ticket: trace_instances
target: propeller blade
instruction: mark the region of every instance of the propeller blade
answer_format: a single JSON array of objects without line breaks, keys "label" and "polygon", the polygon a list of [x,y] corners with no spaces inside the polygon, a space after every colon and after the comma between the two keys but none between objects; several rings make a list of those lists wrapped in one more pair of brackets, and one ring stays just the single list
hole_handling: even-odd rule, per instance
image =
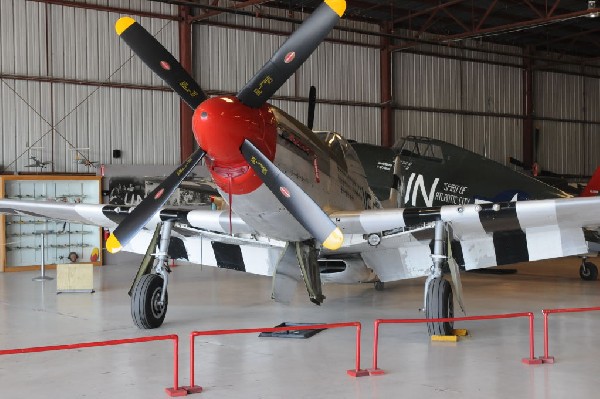
[{"label": "propeller blade", "polygon": [[113,232],[107,240],[106,245],[108,252],[115,253],[121,250],[123,246],[127,245],[130,241],[146,224],[165,203],[172,194],[179,186],[183,180],[201,160],[206,155],[202,149],[198,149],[188,158],[158,186],[139,204],[124,219]]},{"label": "propeller blade", "polygon": [[338,249],[343,244],[343,235],[341,231],[316,203],[313,199],[280,170],[248,140],[245,140],[241,147],[241,152],[248,163],[270,190],[299,223],[318,241],[322,243],[325,248],[333,250]]},{"label": "propeller blade", "polygon": [[533,161],[535,164],[538,160],[539,146],[540,136],[540,132],[539,128],[536,128],[534,132],[533,139]]},{"label": "propeller blade", "polygon": [[238,99],[246,105],[252,108],[260,108],[287,80],[304,62],[313,52],[329,33],[344,13],[346,6],[346,0],[325,0],[313,13],[286,41],[274,54],[272,58],[261,68],[237,94]]},{"label": "propeller blade", "polygon": [[316,103],[316,87],[314,86],[310,86],[309,95],[308,112],[307,123],[307,127],[311,130],[313,129],[314,119],[314,114]]},{"label": "propeller blade", "polygon": [[116,22],[115,27],[117,33],[141,59],[145,64],[149,67],[173,89],[192,109],[196,109],[207,97],[197,83],[175,58],[145,29],[131,17],[122,17]]}]

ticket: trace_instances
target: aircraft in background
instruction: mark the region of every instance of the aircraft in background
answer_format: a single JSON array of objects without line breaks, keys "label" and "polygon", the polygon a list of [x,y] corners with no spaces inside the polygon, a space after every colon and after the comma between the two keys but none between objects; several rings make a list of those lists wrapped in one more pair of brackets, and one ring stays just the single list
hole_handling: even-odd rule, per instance
[{"label": "aircraft in background", "polygon": [[30,168],[37,168],[44,169],[48,165],[53,163],[50,161],[40,161],[37,157],[33,156],[32,157],[28,158],[34,162],[28,165],[25,165],[25,167]]},{"label": "aircraft in background", "polygon": [[[390,195],[390,187],[397,191],[395,207],[426,207],[450,205],[478,204],[499,202],[567,198],[572,198],[572,194],[529,175],[515,171],[497,162],[465,149],[444,141],[425,137],[408,136],[401,139],[391,148],[359,143],[351,143],[360,159],[371,187],[380,200],[386,200]],[[583,256],[579,272],[582,280],[597,280],[598,267]],[[582,196],[592,196],[600,187],[600,168],[598,168],[583,191]],[[596,229],[585,229],[584,233],[591,252],[597,252],[600,238]],[[498,252],[499,264],[511,264],[515,250]],[[460,242],[454,241],[453,254],[459,263],[463,265]],[[521,248],[526,244],[522,241]],[[517,248],[514,242],[512,247]],[[525,257],[519,254],[520,259]]]},{"label": "aircraft in background", "polygon": [[[345,0],[326,0],[288,39],[236,95],[209,98],[170,53],[149,33],[131,18],[123,17],[116,24],[117,33],[149,67],[171,86],[194,111],[192,125],[199,148],[137,206],[78,204],[0,200],[0,213],[52,218],[114,229],[105,245],[110,252],[124,250],[146,254],[130,291],[133,321],[139,328],[156,328],[162,324],[167,310],[168,258],[183,258],[192,262],[274,277],[272,298],[283,301],[290,301],[298,281],[303,281],[311,301],[317,304],[323,303],[322,281],[345,283],[388,281],[425,276],[425,315],[430,318],[452,317],[454,306],[452,286],[442,275],[442,265],[448,261],[453,279],[460,288],[460,276],[454,258],[445,252],[447,241],[460,242],[465,269],[495,266],[508,259],[513,262],[575,255],[587,252],[582,227],[600,225],[600,198],[555,199],[539,201],[468,203],[434,206],[435,192],[427,191],[428,205],[423,207],[398,207],[398,190],[392,185],[388,200],[380,201],[371,188],[358,155],[350,143],[335,132],[316,133],[267,101],[302,64],[331,30],[345,11]],[[221,211],[163,206],[191,170],[203,160],[221,195],[229,206]],[[428,323],[429,334],[451,334],[452,323]],[[415,175],[410,189],[422,190],[421,179]],[[454,188],[458,199],[461,188]]]}]

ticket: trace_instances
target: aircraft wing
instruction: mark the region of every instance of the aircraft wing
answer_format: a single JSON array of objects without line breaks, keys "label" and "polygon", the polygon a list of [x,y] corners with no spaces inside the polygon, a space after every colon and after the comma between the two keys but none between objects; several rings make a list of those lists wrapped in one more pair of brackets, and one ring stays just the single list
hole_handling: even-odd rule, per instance
[{"label": "aircraft wing", "polygon": [[[104,227],[111,229],[117,226],[133,208],[129,206],[94,204],[78,204],[48,201],[7,200],[3,198],[0,202],[0,214],[30,217],[36,217]],[[170,219],[175,221],[177,225],[200,229],[217,233],[230,233],[229,215],[228,211],[215,211],[208,209],[187,208],[179,207],[164,207],[147,224],[146,229],[153,230],[157,224],[163,220]],[[255,232],[236,215],[231,214],[231,231],[237,234],[251,234]]]},{"label": "aircraft wing", "polygon": [[[429,245],[432,235],[432,223],[440,219],[445,222],[450,230],[456,256],[463,259],[466,269],[470,269],[588,253],[583,228],[600,226],[600,197],[526,201],[492,204],[449,205],[438,207],[371,210],[331,213],[330,217],[345,233],[345,244],[337,251],[324,251],[323,254],[359,254],[371,264],[385,261],[387,270],[393,270],[393,259],[405,258],[405,265],[416,264],[419,270],[406,275],[421,273],[425,263],[429,263]],[[230,236],[229,215],[227,211],[214,211],[205,209],[164,208],[151,219],[146,227],[126,250],[138,253],[145,253],[152,230],[161,220],[176,219],[175,232],[182,240],[187,248],[201,248],[207,243],[215,247],[215,243],[233,246],[226,248],[228,253],[233,247],[242,252],[249,248],[263,248],[265,258],[275,259],[286,243],[273,239],[257,237],[251,227],[233,213],[231,220],[231,229],[236,236]],[[0,200],[0,213],[21,216],[38,217],[113,228],[128,214],[131,208],[126,206],[83,204],[66,204],[61,202]],[[372,232],[382,236],[381,245],[371,247],[364,237]],[[203,263],[202,251],[199,256],[185,256],[189,261]],[[382,267],[373,267],[381,273]],[[270,253],[271,248],[278,253]]]},{"label": "aircraft wing", "polygon": [[[167,207],[160,210],[123,250],[141,254],[145,253],[150,242],[156,225],[166,219],[175,220],[168,254],[175,259],[184,259],[194,263],[238,270],[264,275],[273,275],[277,264],[285,248],[285,242],[262,237],[256,237],[253,230],[234,214],[231,215],[231,228],[228,211],[215,211],[208,209],[190,209],[175,207]],[[96,204],[79,204],[45,201],[10,200],[0,199],[0,214],[27,217],[35,217],[92,225],[114,229],[134,207]],[[230,236],[230,228],[235,235]]]},{"label": "aircraft wing", "polygon": [[[451,237],[457,245],[453,248],[457,257],[462,257],[467,270],[477,268],[560,257],[587,253],[588,249],[582,228],[600,226],[600,198],[594,197],[512,202],[492,204],[452,205],[438,207],[370,210],[355,212],[339,212],[329,215],[346,235],[370,234],[375,233],[382,235],[382,250],[389,248],[386,239],[397,240],[398,230],[430,225],[437,220],[445,221],[451,233]],[[364,241],[356,245],[361,254],[365,248]],[[377,251],[378,246],[370,248],[369,252]],[[410,241],[427,242],[421,238]]]}]

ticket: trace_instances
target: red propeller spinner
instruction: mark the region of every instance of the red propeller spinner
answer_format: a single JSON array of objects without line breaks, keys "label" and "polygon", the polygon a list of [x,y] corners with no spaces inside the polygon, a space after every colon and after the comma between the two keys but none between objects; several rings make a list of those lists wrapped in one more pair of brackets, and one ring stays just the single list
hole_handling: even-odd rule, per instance
[{"label": "red propeller spinner", "polygon": [[231,194],[247,194],[259,187],[263,182],[246,161],[241,153],[240,148],[246,139],[252,142],[269,160],[273,160],[275,155],[277,131],[275,117],[269,106],[265,104],[259,108],[254,109],[242,104],[235,96],[212,97],[200,104],[195,110],[192,124],[195,137],[199,145],[208,154],[205,158],[206,164],[215,182],[223,191],[227,192],[231,189]]}]

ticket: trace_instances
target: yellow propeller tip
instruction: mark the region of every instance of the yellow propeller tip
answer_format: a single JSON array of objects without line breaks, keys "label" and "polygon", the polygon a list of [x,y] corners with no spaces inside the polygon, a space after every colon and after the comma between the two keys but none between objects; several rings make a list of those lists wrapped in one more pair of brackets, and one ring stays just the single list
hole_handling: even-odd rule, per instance
[{"label": "yellow propeller tip", "polygon": [[324,247],[330,250],[335,250],[339,249],[342,245],[344,240],[343,234],[339,228],[340,227],[336,227],[327,238],[323,243]]},{"label": "yellow propeller tip", "polygon": [[117,34],[120,35],[133,24],[136,22],[133,18],[126,16],[127,17],[123,17],[119,18],[115,25],[115,29]]},{"label": "yellow propeller tip", "polygon": [[106,247],[109,252],[114,254],[115,253],[119,252],[122,248],[121,244],[112,232],[106,242]]},{"label": "yellow propeller tip", "polygon": [[325,0],[325,2],[335,13],[339,15],[339,17],[342,17],[345,11],[346,7],[346,1],[344,0]]}]

